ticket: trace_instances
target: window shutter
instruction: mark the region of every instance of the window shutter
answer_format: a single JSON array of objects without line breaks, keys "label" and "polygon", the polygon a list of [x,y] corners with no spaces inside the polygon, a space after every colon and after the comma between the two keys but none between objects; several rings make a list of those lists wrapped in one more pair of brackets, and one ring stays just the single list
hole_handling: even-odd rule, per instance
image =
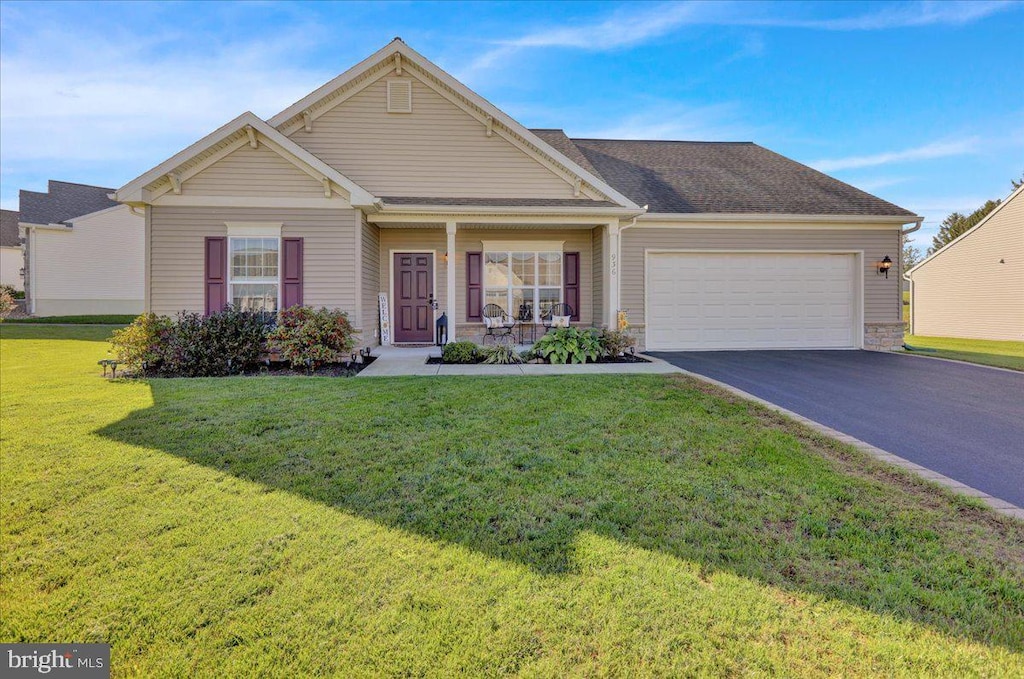
[{"label": "window shutter", "polygon": [[565,252],[563,255],[563,296],[564,302],[570,306],[572,310],[571,320],[578,322],[580,318],[580,252]]},{"label": "window shutter", "polygon": [[205,242],[205,310],[206,316],[220,311],[227,305],[227,237],[206,237]]},{"label": "window shutter", "polygon": [[483,281],[482,252],[466,252],[467,278],[467,313],[466,311],[467,321],[481,321],[483,289]]},{"label": "window shutter", "polygon": [[282,238],[282,254],[281,296],[280,309],[286,309],[295,305],[303,305],[303,238]]}]

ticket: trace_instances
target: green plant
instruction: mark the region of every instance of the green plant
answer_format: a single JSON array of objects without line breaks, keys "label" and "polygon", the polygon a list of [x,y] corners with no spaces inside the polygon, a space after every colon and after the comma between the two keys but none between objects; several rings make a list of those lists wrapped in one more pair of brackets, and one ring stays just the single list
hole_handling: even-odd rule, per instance
[{"label": "green plant", "polygon": [[280,313],[277,326],[269,335],[269,342],[293,368],[304,368],[311,371],[324,364],[340,362],[348,356],[355,345],[354,330],[345,312],[323,308],[318,310],[301,306],[293,306]]},{"label": "green plant", "polygon": [[604,353],[610,356],[617,356],[623,353],[636,344],[636,339],[626,331],[620,331],[605,329],[600,332],[599,337]]},{"label": "green plant", "polygon": [[0,322],[6,319],[17,306],[12,293],[8,288],[10,286],[4,286],[0,291]]},{"label": "green plant", "polygon": [[9,284],[0,285],[0,290],[5,291],[9,293],[12,299],[16,300],[25,299],[25,292],[22,290],[18,290]]},{"label": "green plant", "polygon": [[444,363],[457,364],[470,364],[479,362],[480,356],[480,348],[475,343],[468,341],[457,341],[445,345],[442,351],[442,359]]},{"label": "green plant", "polygon": [[588,329],[583,329],[572,327],[555,329],[542,337],[534,346],[534,353],[552,363],[560,364],[571,363],[583,363],[596,361],[604,351],[596,331]]},{"label": "green plant", "polygon": [[266,343],[268,329],[265,314],[243,310],[234,306],[228,306],[222,311],[206,316],[196,313],[181,312],[170,327],[162,331],[156,344],[158,356],[155,373],[169,377],[204,377],[237,374],[254,369],[259,365]]},{"label": "green plant", "polygon": [[146,313],[139,316],[128,326],[114,331],[110,339],[113,353],[129,372],[140,374],[156,367],[160,360],[160,343],[164,335],[172,326],[172,319],[151,313]]},{"label": "green plant", "polygon": [[490,348],[486,349],[482,352],[484,357],[483,363],[490,364],[518,364],[523,362],[523,359],[513,345],[505,344],[500,344]]}]

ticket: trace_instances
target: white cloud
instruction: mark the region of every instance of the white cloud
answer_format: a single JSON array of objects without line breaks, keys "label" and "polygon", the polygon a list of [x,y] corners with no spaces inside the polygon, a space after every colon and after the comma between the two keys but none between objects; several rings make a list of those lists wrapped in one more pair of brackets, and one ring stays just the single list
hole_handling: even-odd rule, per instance
[{"label": "white cloud", "polygon": [[972,137],[967,139],[935,142],[909,149],[898,151],[886,152],[870,155],[851,156],[842,158],[820,160],[808,163],[813,167],[823,172],[829,172],[932,159],[970,154],[976,151],[979,141],[978,137]]},{"label": "white cloud", "polygon": [[661,139],[703,141],[746,140],[756,136],[754,130],[740,121],[739,107],[731,102],[704,106],[694,106],[673,102],[645,101],[629,108],[642,112],[625,114],[617,118],[605,114],[606,120],[580,129],[569,130],[571,136],[612,139]]}]

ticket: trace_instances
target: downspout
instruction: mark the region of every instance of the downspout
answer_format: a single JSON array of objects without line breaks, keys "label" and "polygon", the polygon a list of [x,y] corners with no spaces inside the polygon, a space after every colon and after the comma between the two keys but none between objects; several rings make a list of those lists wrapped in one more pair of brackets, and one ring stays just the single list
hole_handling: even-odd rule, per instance
[{"label": "downspout", "polygon": [[[635,226],[639,215],[633,217],[630,223],[619,228],[619,235],[616,245],[616,257],[618,268],[618,279],[619,283],[616,292],[617,296],[616,303],[616,317],[614,320],[614,329],[618,331],[618,314],[622,311],[621,306],[621,295],[623,272],[622,245],[623,238],[622,233],[626,230]],[[649,205],[644,205],[642,209],[644,214],[647,212]],[[610,327],[613,323],[609,321]]]},{"label": "downspout", "polygon": [[[910,228],[905,230],[901,229],[899,243],[900,253],[901,281],[906,279],[910,284],[910,318],[909,325],[910,333],[913,334],[914,324],[913,299],[914,301],[914,282],[911,278],[907,276],[907,272],[902,271],[904,241],[906,236],[917,231],[922,227],[923,217],[918,217],[914,225]],[[902,320],[902,284],[900,285],[899,306],[899,316]]]}]

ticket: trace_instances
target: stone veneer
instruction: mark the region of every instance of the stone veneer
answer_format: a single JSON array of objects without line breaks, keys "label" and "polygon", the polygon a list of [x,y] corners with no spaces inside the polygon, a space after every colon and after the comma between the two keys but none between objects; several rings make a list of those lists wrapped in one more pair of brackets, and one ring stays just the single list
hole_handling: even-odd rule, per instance
[{"label": "stone veneer", "polygon": [[904,334],[904,322],[884,322],[880,323],[864,323],[864,349],[878,351],[896,351],[902,349]]}]

